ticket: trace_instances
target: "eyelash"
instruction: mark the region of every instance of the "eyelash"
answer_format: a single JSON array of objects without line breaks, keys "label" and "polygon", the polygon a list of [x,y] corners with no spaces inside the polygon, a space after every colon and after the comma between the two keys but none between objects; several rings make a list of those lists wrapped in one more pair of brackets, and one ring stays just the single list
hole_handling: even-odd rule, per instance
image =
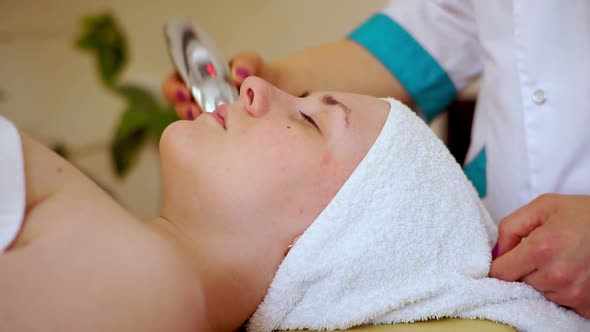
[{"label": "eyelash", "polygon": [[299,111],[300,113],[304,119],[310,123],[319,131],[321,131],[317,124],[316,123],[311,117],[304,113],[300,110]]}]

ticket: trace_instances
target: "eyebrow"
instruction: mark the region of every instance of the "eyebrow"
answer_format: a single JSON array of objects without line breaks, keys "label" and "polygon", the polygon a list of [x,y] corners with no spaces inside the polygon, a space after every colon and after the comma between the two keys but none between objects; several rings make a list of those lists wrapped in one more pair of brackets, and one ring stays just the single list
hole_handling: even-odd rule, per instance
[{"label": "eyebrow", "polygon": [[344,113],[346,125],[345,127],[346,129],[349,125],[349,114],[353,111],[347,105],[335,99],[333,96],[329,95],[324,95],[321,99],[322,103],[325,105],[329,106],[336,105],[340,107],[340,108]]},{"label": "eyebrow", "polygon": [[[344,113],[345,121],[346,123],[345,128],[348,128],[349,124],[349,115],[352,111],[350,107],[343,103],[337,100],[332,96],[328,94],[321,97],[321,100],[324,105],[330,106],[335,105],[339,106]],[[304,98],[310,95],[310,91],[304,91],[303,93],[299,95],[299,98]]]}]

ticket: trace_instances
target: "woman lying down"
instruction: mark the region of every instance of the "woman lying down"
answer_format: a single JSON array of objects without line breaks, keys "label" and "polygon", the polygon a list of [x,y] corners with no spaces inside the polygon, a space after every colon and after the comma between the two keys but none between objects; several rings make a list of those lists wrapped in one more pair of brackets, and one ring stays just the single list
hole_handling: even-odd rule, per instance
[{"label": "woman lying down", "polygon": [[527,331],[590,331],[590,322],[555,305],[524,284],[487,279],[496,229],[467,179],[444,146],[412,112],[396,101],[342,93],[314,93],[304,98],[295,98],[254,77],[242,84],[239,101],[191,121],[176,121],[165,130],[161,140],[162,205],[159,218],[143,222],[122,208],[75,168],[12,126],[6,119],[0,119],[0,251],[0,331],[234,331],[245,323],[249,331],[271,331],[277,329],[345,329],[357,325],[408,322],[445,317],[491,319]]}]

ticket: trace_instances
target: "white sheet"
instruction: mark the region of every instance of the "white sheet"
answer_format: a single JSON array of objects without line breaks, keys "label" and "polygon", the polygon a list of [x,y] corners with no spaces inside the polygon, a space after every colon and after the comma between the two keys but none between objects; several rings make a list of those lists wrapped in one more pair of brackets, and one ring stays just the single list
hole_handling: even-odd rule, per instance
[{"label": "white sheet", "polygon": [[0,115],[0,253],[4,252],[17,236],[22,224],[25,210],[25,186],[24,169],[21,140],[18,132],[15,126],[5,118]]}]

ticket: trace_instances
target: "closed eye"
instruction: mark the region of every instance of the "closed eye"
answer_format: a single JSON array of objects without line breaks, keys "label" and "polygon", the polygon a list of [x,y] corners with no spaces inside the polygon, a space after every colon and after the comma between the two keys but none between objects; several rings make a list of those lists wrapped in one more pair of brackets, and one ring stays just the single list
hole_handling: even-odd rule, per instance
[{"label": "closed eye", "polygon": [[299,111],[303,118],[314,126],[317,130],[321,132],[321,131],[319,127],[315,121],[309,116],[300,110]]}]

